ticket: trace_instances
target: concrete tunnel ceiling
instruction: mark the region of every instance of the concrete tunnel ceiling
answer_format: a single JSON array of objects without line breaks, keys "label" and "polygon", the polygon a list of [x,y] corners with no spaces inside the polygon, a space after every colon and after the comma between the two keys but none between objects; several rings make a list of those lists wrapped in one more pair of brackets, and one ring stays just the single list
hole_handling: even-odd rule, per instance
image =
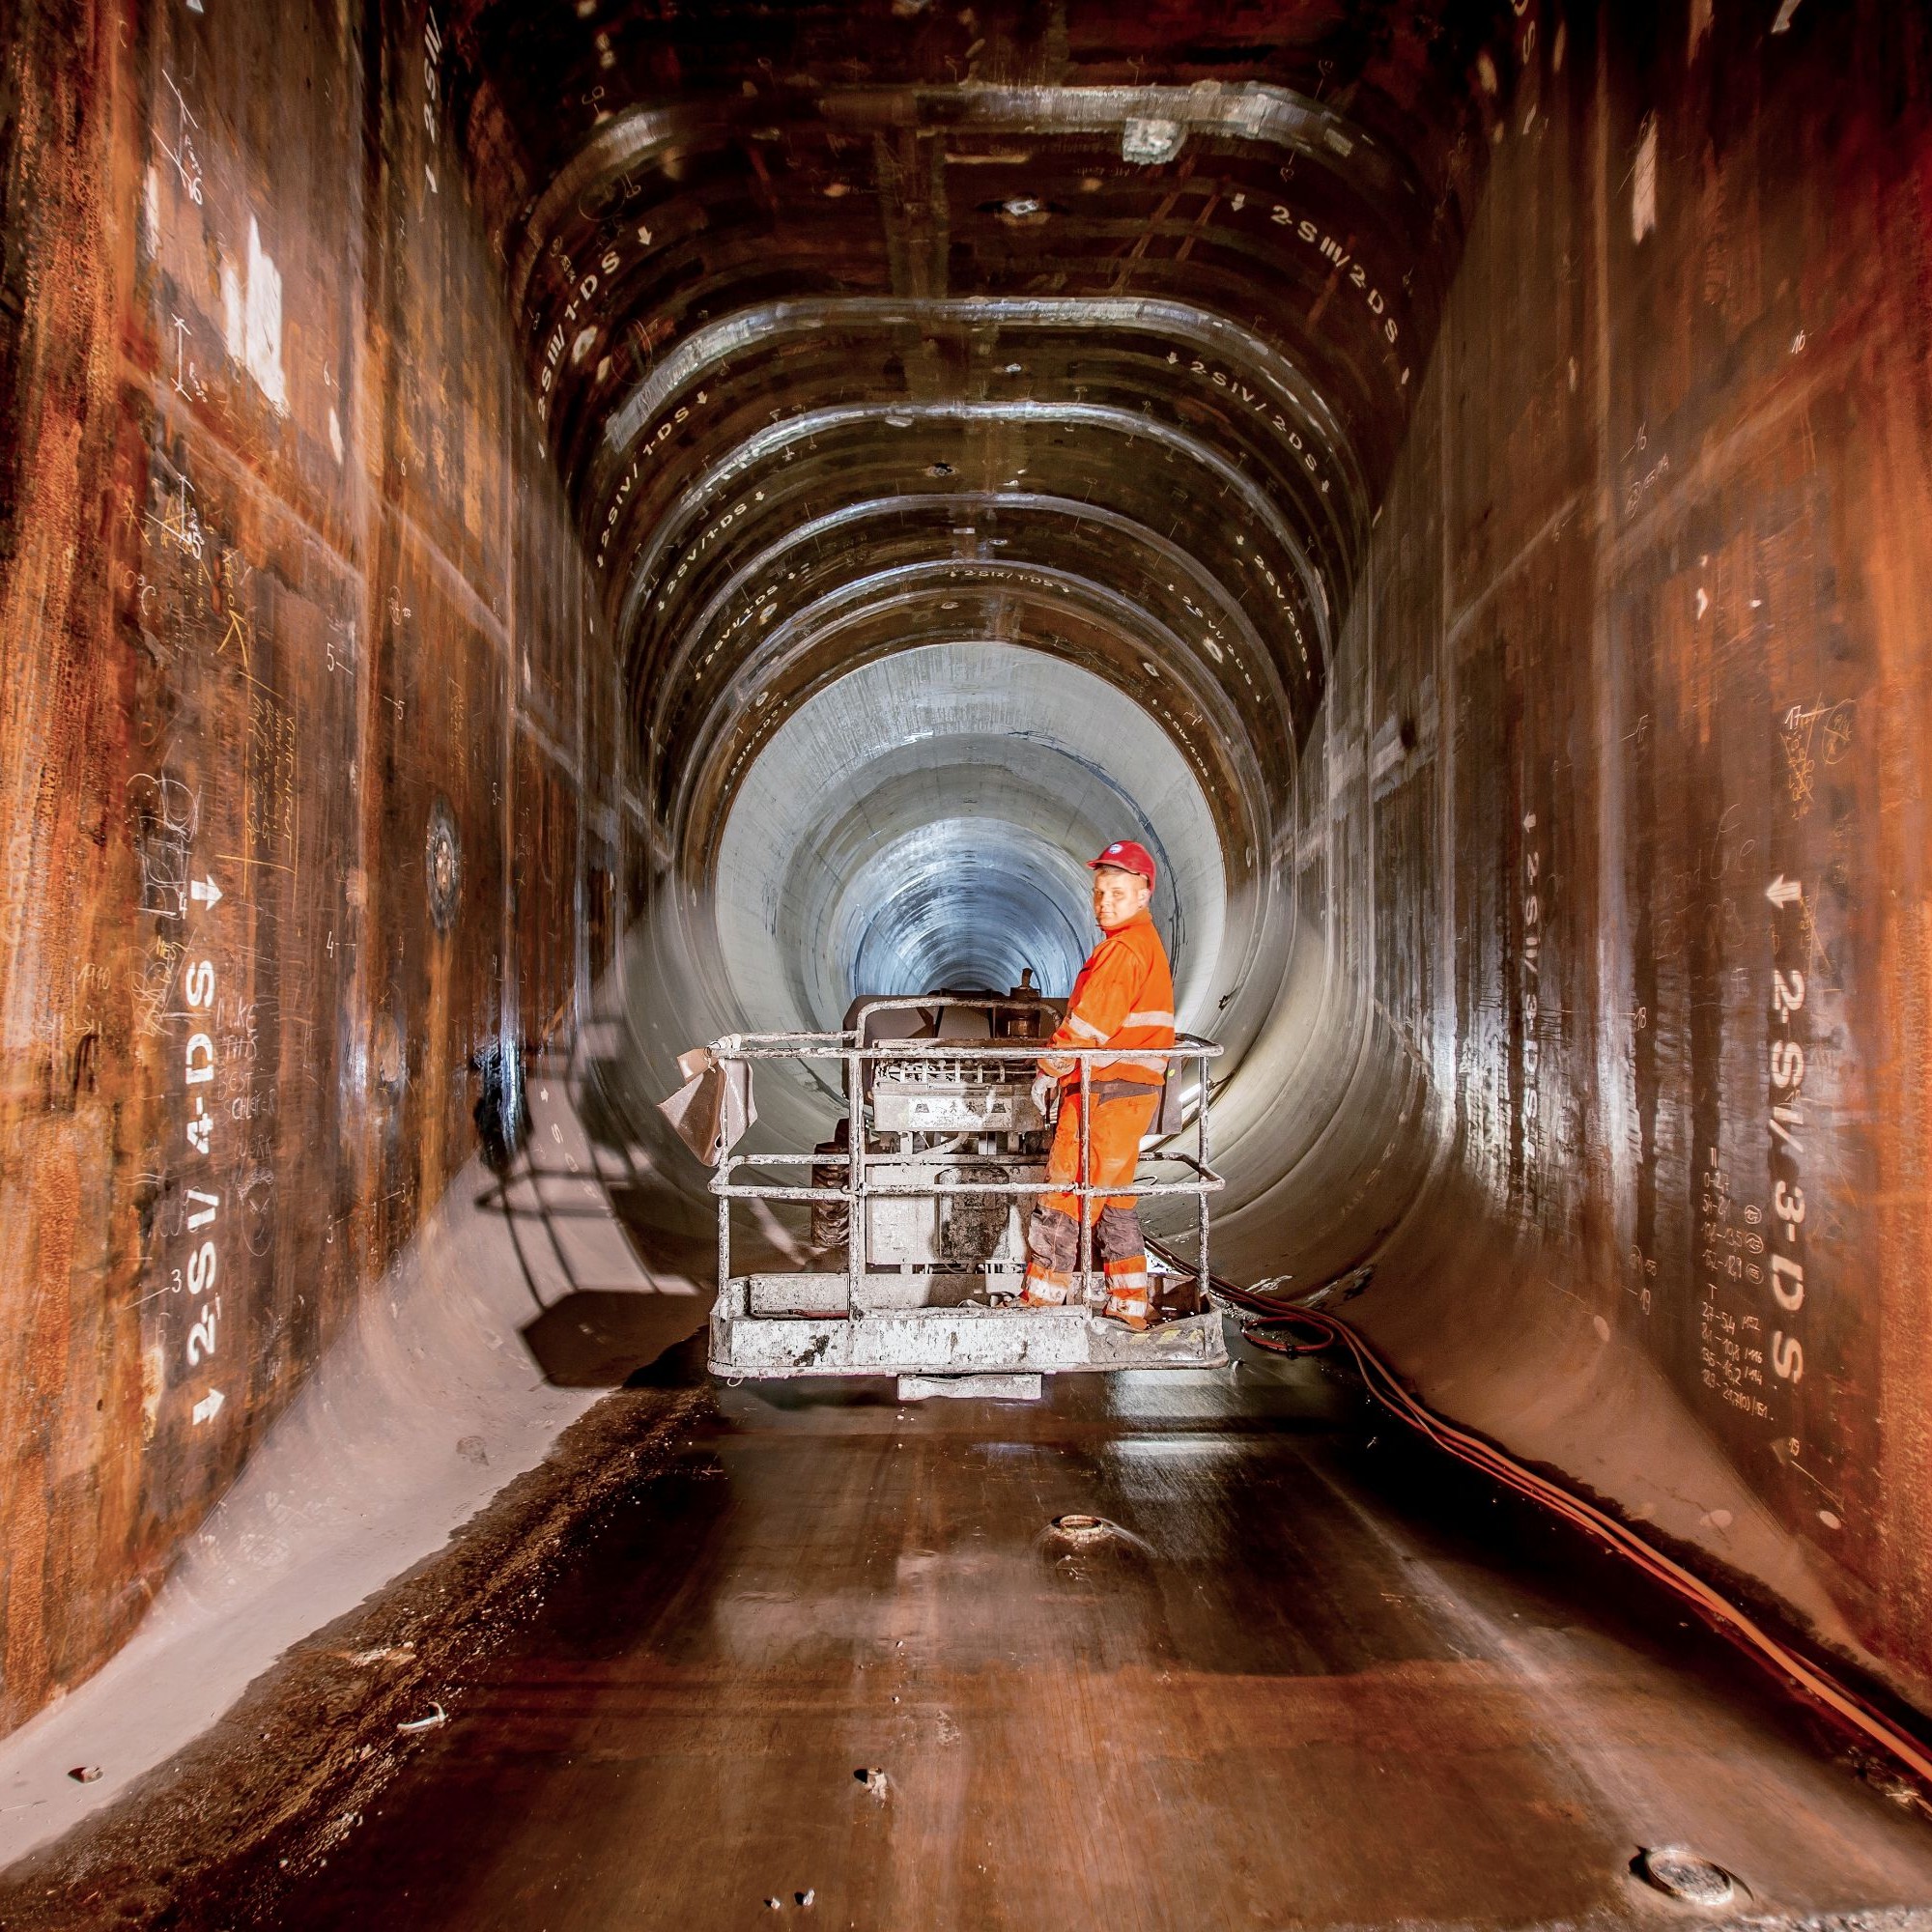
[{"label": "concrete tunnel ceiling", "polygon": [[[652,911],[631,952],[631,1003],[659,1078],[679,1044],[734,1026],[833,1025],[852,993],[945,981],[1009,982],[1022,963],[1063,994],[1085,949],[1072,857],[1096,839],[1138,832],[1176,866],[1157,908],[1177,947],[1189,1014],[1239,1050],[1275,1004],[1295,917],[1277,861],[1295,848],[1295,765],[1457,254],[1479,155],[1475,49],[1495,9],[1428,19],[1341,8],[1188,25],[1086,19],[1076,41],[1056,10],[900,5],[877,14],[856,62],[849,9],[717,8],[679,21],[673,53],[645,10],[478,8],[459,31],[474,90],[458,107],[498,228],[535,406],[574,500],[627,669],[639,803],[679,892]],[[836,42],[852,85],[826,87],[826,47]],[[837,778],[818,767],[856,729]]]}]

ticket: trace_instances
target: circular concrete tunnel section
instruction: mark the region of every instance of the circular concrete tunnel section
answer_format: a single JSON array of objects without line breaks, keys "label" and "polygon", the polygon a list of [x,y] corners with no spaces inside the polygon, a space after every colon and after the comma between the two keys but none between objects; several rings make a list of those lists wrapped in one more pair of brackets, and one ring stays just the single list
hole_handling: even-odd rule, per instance
[{"label": "circular concrete tunnel section", "polygon": [[[695,1039],[736,1031],[835,1031],[859,994],[905,995],[948,987],[1007,990],[1027,971],[1049,996],[1065,997],[1093,941],[1088,859],[1116,838],[1141,839],[1162,871],[1152,909],[1175,964],[1179,1019],[1185,1028],[1224,1008],[1259,940],[1251,905],[1231,921],[1219,827],[1189,760],[1153,715],[1111,683],[1038,651],[998,642],[917,645],[830,680],[784,720],[757,751],[729,805],[709,894],[678,909],[689,946],[714,948],[724,972],[707,1008],[688,981],[673,1009]],[[779,1141],[810,1144],[825,1128],[791,1112],[791,1102],[822,1089],[762,1074],[758,1103]],[[639,1016],[667,1004],[667,986],[636,971],[628,994]]]}]

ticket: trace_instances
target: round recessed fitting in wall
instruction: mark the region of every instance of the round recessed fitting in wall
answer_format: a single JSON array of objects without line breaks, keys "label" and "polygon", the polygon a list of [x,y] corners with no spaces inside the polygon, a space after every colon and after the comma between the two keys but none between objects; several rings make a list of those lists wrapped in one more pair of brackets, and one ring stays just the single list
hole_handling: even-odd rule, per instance
[{"label": "round recessed fitting in wall", "polygon": [[461,888],[461,857],[459,836],[449,806],[443,798],[438,797],[431,809],[425,846],[425,867],[428,900],[434,923],[439,931],[447,931],[454,920]]}]

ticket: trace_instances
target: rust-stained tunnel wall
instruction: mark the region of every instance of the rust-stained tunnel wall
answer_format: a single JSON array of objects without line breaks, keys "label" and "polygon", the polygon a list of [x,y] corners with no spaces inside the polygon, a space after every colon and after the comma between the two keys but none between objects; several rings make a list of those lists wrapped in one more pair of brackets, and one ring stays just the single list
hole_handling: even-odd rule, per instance
[{"label": "rust-stained tunnel wall", "polygon": [[507,346],[499,284],[440,127],[442,50],[417,9],[30,4],[13,14],[5,63],[0,359],[0,634],[4,640],[4,1094],[0,1096],[0,1436],[8,1462],[0,1556],[5,1722],[85,1675],[128,1634],[177,1548],[475,1147],[473,1056],[500,1038],[542,1038],[609,952],[617,758],[584,571]]},{"label": "rust-stained tunnel wall", "polygon": [[676,1049],[735,1018],[705,902],[744,766],[851,666],[963,639],[1055,653],[1127,693],[1184,748],[1226,843],[1228,927],[1249,951],[1200,970],[1233,1051],[1216,1131],[1233,1182],[1218,1240],[1233,1272],[1329,1291],[1441,1407],[1587,1487],[1932,1707],[1925,1157],[1932,1067],[1923,614],[1932,586],[1932,173],[1926,25],[1912,10],[1784,0],[1102,13],[1069,6],[656,11],[279,7],[249,14],[30,4],[7,51],[0,347],[6,1079],[0,1160],[5,1708],[14,1723],[115,1648],[185,1537],[476,1148],[474,1056],[568,1034],[627,930],[634,985],[615,1094],[644,1125]]},{"label": "rust-stained tunnel wall", "polygon": [[1369,1262],[1378,1273],[1347,1307],[1442,1407],[1594,1489],[1932,1703],[1925,1238],[1929,1111],[1926,602],[1932,594],[1932,173],[1923,15],[1719,5],[1521,17],[1521,81],[1492,107],[1490,181],[1379,520],[1308,764],[1300,870],[1309,993],[1284,1013],[1289,1090],[1256,1106],[1237,1159],[1268,1183],[1227,1232],[1251,1274],[1291,1267],[1303,1285]]}]

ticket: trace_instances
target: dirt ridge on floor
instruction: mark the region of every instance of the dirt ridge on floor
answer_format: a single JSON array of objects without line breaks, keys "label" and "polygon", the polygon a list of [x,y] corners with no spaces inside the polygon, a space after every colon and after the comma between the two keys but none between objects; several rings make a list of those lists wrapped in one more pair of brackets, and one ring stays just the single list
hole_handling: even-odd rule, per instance
[{"label": "dirt ridge on floor", "polygon": [[66,1932],[113,1926],[186,1932],[222,1932],[272,1922],[427,1736],[404,1725],[460,1718],[466,1676],[515,1628],[611,1501],[666,1463],[679,1435],[712,1406],[709,1387],[644,1387],[615,1391],[561,1435],[547,1461],[511,1483],[438,1552],[282,1655],[207,1733],[146,1776],[109,1809],[0,1873],[0,1927],[6,1932]]}]

